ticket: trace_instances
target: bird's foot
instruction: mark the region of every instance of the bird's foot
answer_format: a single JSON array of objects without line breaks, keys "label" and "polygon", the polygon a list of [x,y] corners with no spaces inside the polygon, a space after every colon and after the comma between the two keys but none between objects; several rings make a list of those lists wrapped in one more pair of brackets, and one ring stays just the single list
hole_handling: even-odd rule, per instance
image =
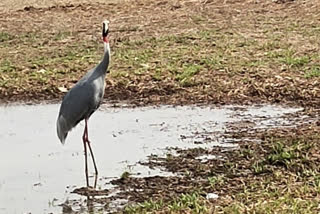
[{"label": "bird's foot", "polygon": [[91,186],[87,186],[89,187],[86,187],[87,191],[89,192],[96,191],[96,188]]}]

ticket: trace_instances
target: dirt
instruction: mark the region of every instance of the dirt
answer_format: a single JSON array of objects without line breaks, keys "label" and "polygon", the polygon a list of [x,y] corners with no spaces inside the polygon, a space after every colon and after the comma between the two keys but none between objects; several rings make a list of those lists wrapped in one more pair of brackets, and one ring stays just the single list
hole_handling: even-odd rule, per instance
[{"label": "dirt", "polygon": [[[98,61],[101,53],[97,52],[93,62],[80,61],[76,58],[68,64],[53,61],[61,51],[67,48],[79,48],[77,44],[90,49],[99,47],[99,34],[101,21],[106,18],[111,20],[111,47],[116,52],[130,42],[139,41],[144,41],[149,38],[163,38],[169,36],[190,34],[190,42],[201,42],[201,38],[192,38],[194,34],[208,30],[215,30],[221,32],[223,36],[229,34],[242,35],[262,43],[269,39],[264,37],[264,32],[277,25],[280,32],[295,23],[311,28],[319,22],[319,18],[316,14],[320,7],[317,1],[245,1],[142,1],[116,1],[104,2],[94,1],[89,3],[56,1],[47,5],[30,3],[26,5],[17,2],[18,8],[13,6],[4,7],[0,10],[1,20],[1,31],[9,33],[9,38],[5,37],[0,53],[3,60],[8,60],[15,71],[11,74],[3,70],[0,75],[2,82],[0,86],[0,94],[2,102],[23,100],[38,102],[39,100],[54,101],[60,100],[64,93],[60,91],[59,87],[69,88],[90,68]],[[105,101],[124,101],[138,105],[166,103],[171,104],[212,103],[222,104],[229,103],[238,103],[247,104],[261,102],[283,103],[288,102],[304,106],[318,106],[320,97],[319,84],[319,78],[304,78],[304,70],[285,67],[257,67],[254,71],[244,67],[239,70],[231,71],[226,68],[224,72],[214,68],[202,72],[196,77],[192,79],[193,83],[182,85],[166,73],[162,73],[162,81],[153,80],[152,70],[142,75],[132,75],[135,71],[129,61],[121,61],[115,55],[111,70],[116,75],[117,71],[125,69],[129,74],[120,79],[113,76],[108,77],[105,97]],[[300,52],[313,53],[320,50],[317,42],[314,46],[311,50],[309,42],[305,42],[305,46],[300,45],[304,38],[295,38],[290,34],[288,40],[296,49],[300,46]],[[49,74],[44,77],[36,73],[42,69],[56,69],[58,74]],[[48,57],[48,61],[41,65],[32,63],[40,55]],[[306,23],[301,19],[296,17],[311,19],[312,23]],[[35,38],[34,42],[27,40],[22,40],[21,36],[31,39]],[[61,34],[63,38],[54,39]],[[216,39],[212,38],[213,46]],[[169,47],[175,50],[175,45]],[[225,54],[231,54],[229,49]],[[316,58],[313,63],[319,63]],[[11,69],[6,66],[2,69]]]}]

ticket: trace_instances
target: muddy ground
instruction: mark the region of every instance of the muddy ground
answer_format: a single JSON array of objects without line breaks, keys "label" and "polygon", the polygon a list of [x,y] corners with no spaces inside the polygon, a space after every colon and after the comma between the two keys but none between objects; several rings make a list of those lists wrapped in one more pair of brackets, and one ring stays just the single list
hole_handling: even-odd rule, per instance
[{"label": "muddy ground", "polygon": [[[0,97],[1,103],[14,101],[35,102],[57,102],[75,82],[100,60],[103,50],[100,36],[101,22],[105,19],[110,19],[112,59],[105,95],[105,102],[115,102],[124,101],[135,105],[158,104],[238,104],[269,103],[287,104],[305,107],[304,113],[314,117],[314,121],[290,128],[261,130],[251,133],[246,131],[248,124],[237,124],[233,133],[225,133],[240,141],[237,153],[218,149],[177,151],[179,156],[164,159],[151,156],[149,165],[156,167],[161,166],[172,172],[181,172],[181,177],[168,177],[137,178],[125,176],[114,182],[126,189],[139,191],[125,191],[131,202],[141,202],[140,206],[127,208],[126,212],[154,211],[161,212],[261,212],[265,209],[269,212],[318,212],[319,180],[319,152],[320,60],[320,3],[316,0],[307,1],[299,0],[290,1],[256,0],[233,1],[219,0],[157,1],[153,0],[119,1],[56,1],[39,3],[14,1],[3,1],[0,5]],[[223,158],[202,163],[192,157],[203,153],[222,154]],[[206,200],[203,192],[219,193],[220,200]],[[250,138],[254,138],[261,143],[254,143]]]},{"label": "muddy ground", "polygon": [[[305,111],[297,111],[299,112],[286,114],[282,117],[290,122],[286,125],[272,128],[266,126],[262,128],[257,128],[257,124],[249,119],[229,123],[226,129],[219,138],[231,145],[238,145],[228,147],[218,146],[208,149],[200,148],[188,149],[170,148],[166,156],[150,155],[147,161],[139,163],[152,168],[158,168],[173,173],[175,176],[156,176],[142,177],[124,172],[120,178],[110,181],[120,191],[114,196],[111,191],[106,189],[95,191],[88,191],[84,188],[75,189],[74,192],[81,195],[88,195],[93,196],[90,201],[101,207],[95,211],[109,211],[117,213],[292,213],[319,213],[319,157],[320,124],[316,118],[320,118],[318,114],[311,113],[307,116]],[[193,133],[188,137],[192,138],[196,135],[205,135],[204,140],[192,142],[196,144],[206,144],[216,138],[217,134],[214,130],[201,133]],[[74,200],[63,205],[71,210],[74,205]],[[210,198],[211,194],[218,197],[219,198]],[[182,139],[187,137],[182,135]]]}]

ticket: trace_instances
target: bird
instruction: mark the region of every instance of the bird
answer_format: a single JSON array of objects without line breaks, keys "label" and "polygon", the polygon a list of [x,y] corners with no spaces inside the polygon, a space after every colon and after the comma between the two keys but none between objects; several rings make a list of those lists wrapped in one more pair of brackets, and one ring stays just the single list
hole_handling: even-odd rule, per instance
[{"label": "bird", "polygon": [[88,121],[90,117],[99,107],[104,97],[105,85],[105,79],[111,58],[109,39],[109,20],[104,20],[102,27],[102,38],[104,46],[104,53],[102,59],[99,64],[85,74],[65,95],[62,100],[56,124],[57,134],[62,144],[64,145],[68,134],[80,121],[85,120],[85,125],[82,139],[84,148],[85,164],[85,172],[87,188],[89,188],[88,166],[87,153],[87,148],[89,148],[95,171],[95,178],[94,189],[96,187],[98,171],[93,153],[88,136]]}]

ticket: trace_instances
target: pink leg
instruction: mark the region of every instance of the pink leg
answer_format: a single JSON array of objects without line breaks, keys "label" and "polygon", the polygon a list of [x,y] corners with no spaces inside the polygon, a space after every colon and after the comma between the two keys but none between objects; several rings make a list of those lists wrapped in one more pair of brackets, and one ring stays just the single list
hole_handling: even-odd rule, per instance
[{"label": "pink leg", "polygon": [[85,128],[86,134],[86,141],[91,155],[95,170],[95,179],[94,188],[96,188],[97,180],[98,172],[97,167],[95,161],[94,155],[91,147],[91,144],[88,138],[88,127],[87,129],[88,124],[87,126],[88,121],[89,120],[85,119],[86,129]]},{"label": "pink leg", "polygon": [[89,182],[88,171],[87,156],[87,147],[86,143],[87,135],[86,137],[87,131],[87,124],[86,122],[84,131],[83,136],[83,138],[82,136],[83,140],[84,149],[85,161],[85,171],[86,179],[87,187],[89,187]]}]

